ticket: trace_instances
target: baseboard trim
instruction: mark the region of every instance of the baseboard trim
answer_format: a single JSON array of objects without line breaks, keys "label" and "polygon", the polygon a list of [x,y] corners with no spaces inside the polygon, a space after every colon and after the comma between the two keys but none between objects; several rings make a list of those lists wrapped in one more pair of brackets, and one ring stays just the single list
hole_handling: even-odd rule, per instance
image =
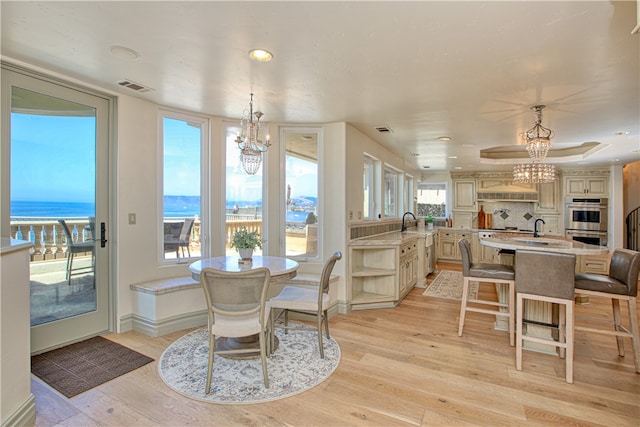
[{"label": "baseboard trim", "polygon": [[[130,315],[130,319],[123,319],[121,324],[122,326],[122,331],[131,330],[153,337],[157,337],[181,330],[206,325],[208,320],[207,310],[202,310],[164,319],[158,321],[140,316],[135,314]],[[130,322],[131,327],[127,329],[124,328],[125,324]]]},{"label": "baseboard trim", "polygon": [[2,427],[17,426],[30,426],[35,425],[36,408],[35,407],[35,396],[30,392],[28,398],[17,409],[14,413],[2,422]]}]

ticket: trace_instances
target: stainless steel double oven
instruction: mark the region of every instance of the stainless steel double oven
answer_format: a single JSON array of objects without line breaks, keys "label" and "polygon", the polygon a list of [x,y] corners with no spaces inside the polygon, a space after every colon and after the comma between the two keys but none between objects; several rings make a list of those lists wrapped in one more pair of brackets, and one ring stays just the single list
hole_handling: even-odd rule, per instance
[{"label": "stainless steel double oven", "polygon": [[607,246],[608,237],[608,200],[605,198],[595,198],[567,197],[565,201],[565,234],[567,238],[584,243],[602,246]]}]

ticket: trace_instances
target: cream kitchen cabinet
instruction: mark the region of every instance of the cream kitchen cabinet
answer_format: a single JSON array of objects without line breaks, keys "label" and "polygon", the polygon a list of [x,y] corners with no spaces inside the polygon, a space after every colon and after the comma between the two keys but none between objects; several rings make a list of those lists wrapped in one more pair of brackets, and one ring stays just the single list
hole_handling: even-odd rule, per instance
[{"label": "cream kitchen cabinet", "polygon": [[476,194],[476,179],[460,179],[458,180],[453,180],[453,210],[466,211],[477,211]]},{"label": "cream kitchen cabinet", "polygon": [[405,238],[400,241],[380,240],[381,244],[364,243],[360,244],[356,241],[349,246],[349,275],[351,294],[351,306],[353,310],[371,308],[394,307],[407,294],[416,283],[418,266],[418,251],[417,236],[410,238]]},{"label": "cream kitchen cabinet", "polygon": [[565,177],[565,196],[579,196],[602,197],[608,196],[608,178],[603,176],[590,176],[586,177],[575,176]]},{"label": "cream kitchen cabinet", "polygon": [[554,181],[555,182],[539,184],[537,185],[538,195],[538,201],[534,205],[534,212],[537,214],[559,214],[561,211],[561,200],[559,179]]},{"label": "cream kitchen cabinet", "polygon": [[446,230],[442,229],[438,231],[438,261],[460,261],[461,257],[458,246],[458,240],[465,237],[472,245],[472,233],[460,231]]}]

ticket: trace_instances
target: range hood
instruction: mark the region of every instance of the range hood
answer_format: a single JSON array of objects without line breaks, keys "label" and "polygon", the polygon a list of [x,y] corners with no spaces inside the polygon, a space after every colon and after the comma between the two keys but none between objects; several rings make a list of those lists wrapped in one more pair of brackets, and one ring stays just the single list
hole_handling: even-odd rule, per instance
[{"label": "range hood", "polygon": [[526,192],[477,192],[477,201],[501,201],[524,202],[535,202],[539,201],[538,193]]},{"label": "range hood", "polygon": [[494,176],[484,177],[478,180],[477,197],[477,201],[504,201],[527,202],[534,202],[539,201],[536,184],[513,183],[510,176],[499,175],[497,174]]}]

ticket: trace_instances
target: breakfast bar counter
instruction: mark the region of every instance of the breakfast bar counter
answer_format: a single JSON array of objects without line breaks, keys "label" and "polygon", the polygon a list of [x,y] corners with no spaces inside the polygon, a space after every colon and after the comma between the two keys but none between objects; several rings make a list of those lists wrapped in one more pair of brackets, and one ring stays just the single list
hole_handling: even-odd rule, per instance
[{"label": "breakfast bar counter", "polygon": [[[516,251],[520,249],[533,250],[544,252],[569,253],[577,256],[586,255],[599,255],[608,253],[608,247],[591,245],[575,241],[558,236],[545,236],[535,237],[531,234],[517,233],[498,233],[488,237],[479,239],[481,244],[499,249]],[[552,324],[557,322],[558,316],[558,309],[556,305],[547,302],[530,300],[532,301],[525,301],[524,318],[531,322],[527,327],[527,335],[548,339],[552,338],[550,328],[535,325],[535,323],[544,324]],[[526,342],[525,347],[531,350],[547,353],[555,353],[556,348],[548,345]],[[506,287],[500,284],[496,284],[496,289],[499,301],[503,303],[507,302],[508,296]],[[503,317],[496,315],[496,329],[507,330],[509,325],[504,324]],[[541,268],[542,275],[545,269]],[[517,265],[513,266],[517,269]]]},{"label": "breakfast bar counter", "polygon": [[599,255],[608,253],[608,248],[605,246],[596,246],[583,243],[557,236],[547,236],[535,237],[531,234],[519,233],[497,233],[489,237],[480,238],[481,244],[492,247],[509,250],[516,250],[520,249],[537,250],[547,252],[566,253],[578,255]]}]

